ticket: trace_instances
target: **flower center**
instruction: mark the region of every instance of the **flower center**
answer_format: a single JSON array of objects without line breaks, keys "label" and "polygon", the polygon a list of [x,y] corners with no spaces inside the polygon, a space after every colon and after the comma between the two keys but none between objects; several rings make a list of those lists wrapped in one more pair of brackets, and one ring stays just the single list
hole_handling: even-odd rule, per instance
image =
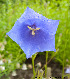
[{"label": "flower center", "polygon": [[35,31],[40,29],[41,28],[37,28],[35,29],[28,26],[27,26],[31,31],[32,29],[32,35],[35,35]]}]

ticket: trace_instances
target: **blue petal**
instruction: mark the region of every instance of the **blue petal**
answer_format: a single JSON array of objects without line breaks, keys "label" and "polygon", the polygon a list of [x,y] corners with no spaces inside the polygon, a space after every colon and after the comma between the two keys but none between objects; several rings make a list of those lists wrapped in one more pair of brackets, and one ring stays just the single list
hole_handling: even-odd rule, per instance
[{"label": "blue petal", "polygon": [[38,19],[36,19],[36,23],[37,27],[42,29],[43,31],[47,32],[51,35],[57,34],[56,33],[59,23],[59,20],[52,20],[48,19],[48,21],[45,17],[44,20]]},{"label": "blue petal", "polygon": [[18,21],[17,21],[14,26],[7,34],[10,38],[18,44],[19,44],[19,45],[26,55],[27,58],[31,57],[31,56],[37,52],[50,51],[54,51],[55,49],[55,35],[49,35],[49,33],[47,33],[42,30],[41,29],[35,32],[35,36],[32,35],[31,32],[27,27],[26,23],[25,22],[21,23]]},{"label": "blue petal", "polygon": [[70,67],[66,69],[65,73],[66,73],[70,74]]},{"label": "blue petal", "polygon": [[[36,19],[37,20],[36,23],[40,25],[38,26],[43,29],[44,31],[48,31],[48,33],[54,35],[55,34],[59,24],[59,20],[52,20],[47,18],[41,14],[40,14],[36,12],[32,9],[28,7],[27,8],[20,18],[18,19],[20,23],[24,22],[28,19]],[[41,26],[42,26],[43,27],[41,27]]]},{"label": "blue petal", "polygon": [[28,7],[27,7],[25,11],[18,20],[21,22],[23,22],[28,19],[33,19],[34,18],[44,20],[44,19],[48,20],[46,17],[41,14],[40,14],[36,12],[32,9]]},{"label": "blue petal", "polygon": [[[43,33],[42,32],[41,30],[39,35],[37,35],[31,39],[27,40],[29,41],[27,45],[25,45],[25,49],[26,48],[24,52],[26,53],[26,57],[29,58],[30,57],[37,52],[50,51],[55,51],[55,35],[51,35]],[[22,48],[24,51],[23,47],[22,45]],[[42,33],[42,34],[41,35],[41,33]],[[28,36],[28,38],[29,38],[29,37]],[[30,38],[31,38],[31,37],[30,36]],[[27,50],[26,51],[26,49],[27,49]]]},{"label": "blue petal", "polygon": [[50,34],[54,35],[54,33],[55,35],[59,24],[59,20],[54,20],[48,19],[50,20],[46,21],[48,23],[46,23],[49,33]]}]

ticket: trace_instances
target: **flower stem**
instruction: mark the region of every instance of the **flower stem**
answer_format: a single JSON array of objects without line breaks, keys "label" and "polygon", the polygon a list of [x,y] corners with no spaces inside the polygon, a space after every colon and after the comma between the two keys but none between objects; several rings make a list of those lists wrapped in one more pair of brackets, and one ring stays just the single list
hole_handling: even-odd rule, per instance
[{"label": "flower stem", "polygon": [[45,71],[45,78],[47,78],[47,64],[48,56],[48,52],[46,52],[46,60]]},{"label": "flower stem", "polygon": [[34,55],[32,55],[32,60],[33,72],[33,79],[35,79],[35,73],[34,62]]},{"label": "flower stem", "polygon": [[[62,75],[62,79],[64,79],[64,71],[65,61],[65,57],[66,53],[65,55],[66,50],[67,40],[66,40],[64,48],[63,59],[63,66]],[[68,27],[67,29],[68,23],[68,7],[65,15],[66,15],[66,22],[65,35],[65,39],[67,39],[67,36],[69,32]],[[67,0],[67,3],[69,3],[69,0]]]}]

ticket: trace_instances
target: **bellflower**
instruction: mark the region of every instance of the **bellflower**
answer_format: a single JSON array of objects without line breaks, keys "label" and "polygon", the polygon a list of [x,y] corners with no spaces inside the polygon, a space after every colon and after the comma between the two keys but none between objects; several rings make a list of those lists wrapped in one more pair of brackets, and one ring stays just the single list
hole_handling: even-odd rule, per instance
[{"label": "bellflower", "polygon": [[15,23],[13,27],[7,34],[10,38],[18,44],[19,44],[19,45],[26,55],[27,58],[31,57],[31,56],[37,52],[50,51],[55,51],[55,36],[57,28],[59,24],[59,20],[55,20],[49,19],[42,15],[38,13],[31,9],[32,8],[27,7],[25,11],[21,16]]}]

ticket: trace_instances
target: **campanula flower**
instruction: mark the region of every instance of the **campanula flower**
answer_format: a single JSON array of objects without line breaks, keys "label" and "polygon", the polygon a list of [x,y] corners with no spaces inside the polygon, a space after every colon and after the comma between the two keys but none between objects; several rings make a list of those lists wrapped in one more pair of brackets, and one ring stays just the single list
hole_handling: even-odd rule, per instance
[{"label": "campanula flower", "polygon": [[68,67],[65,72],[65,73],[69,73],[70,75],[70,67]]},{"label": "campanula flower", "polygon": [[59,20],[55,20],[49,19],[44,16],[43,15],[36,12],[32,9],[28,7],[27,7],[25,11],[21,16],[15,23],[13,27],[7,34],[10,38],[18,44],[19,44],[19,45],[26,55],[27,58],[31,57],[31,56],[37,52],[50,51],[55,51],[55,36],[57,28],[59,24]]}]

